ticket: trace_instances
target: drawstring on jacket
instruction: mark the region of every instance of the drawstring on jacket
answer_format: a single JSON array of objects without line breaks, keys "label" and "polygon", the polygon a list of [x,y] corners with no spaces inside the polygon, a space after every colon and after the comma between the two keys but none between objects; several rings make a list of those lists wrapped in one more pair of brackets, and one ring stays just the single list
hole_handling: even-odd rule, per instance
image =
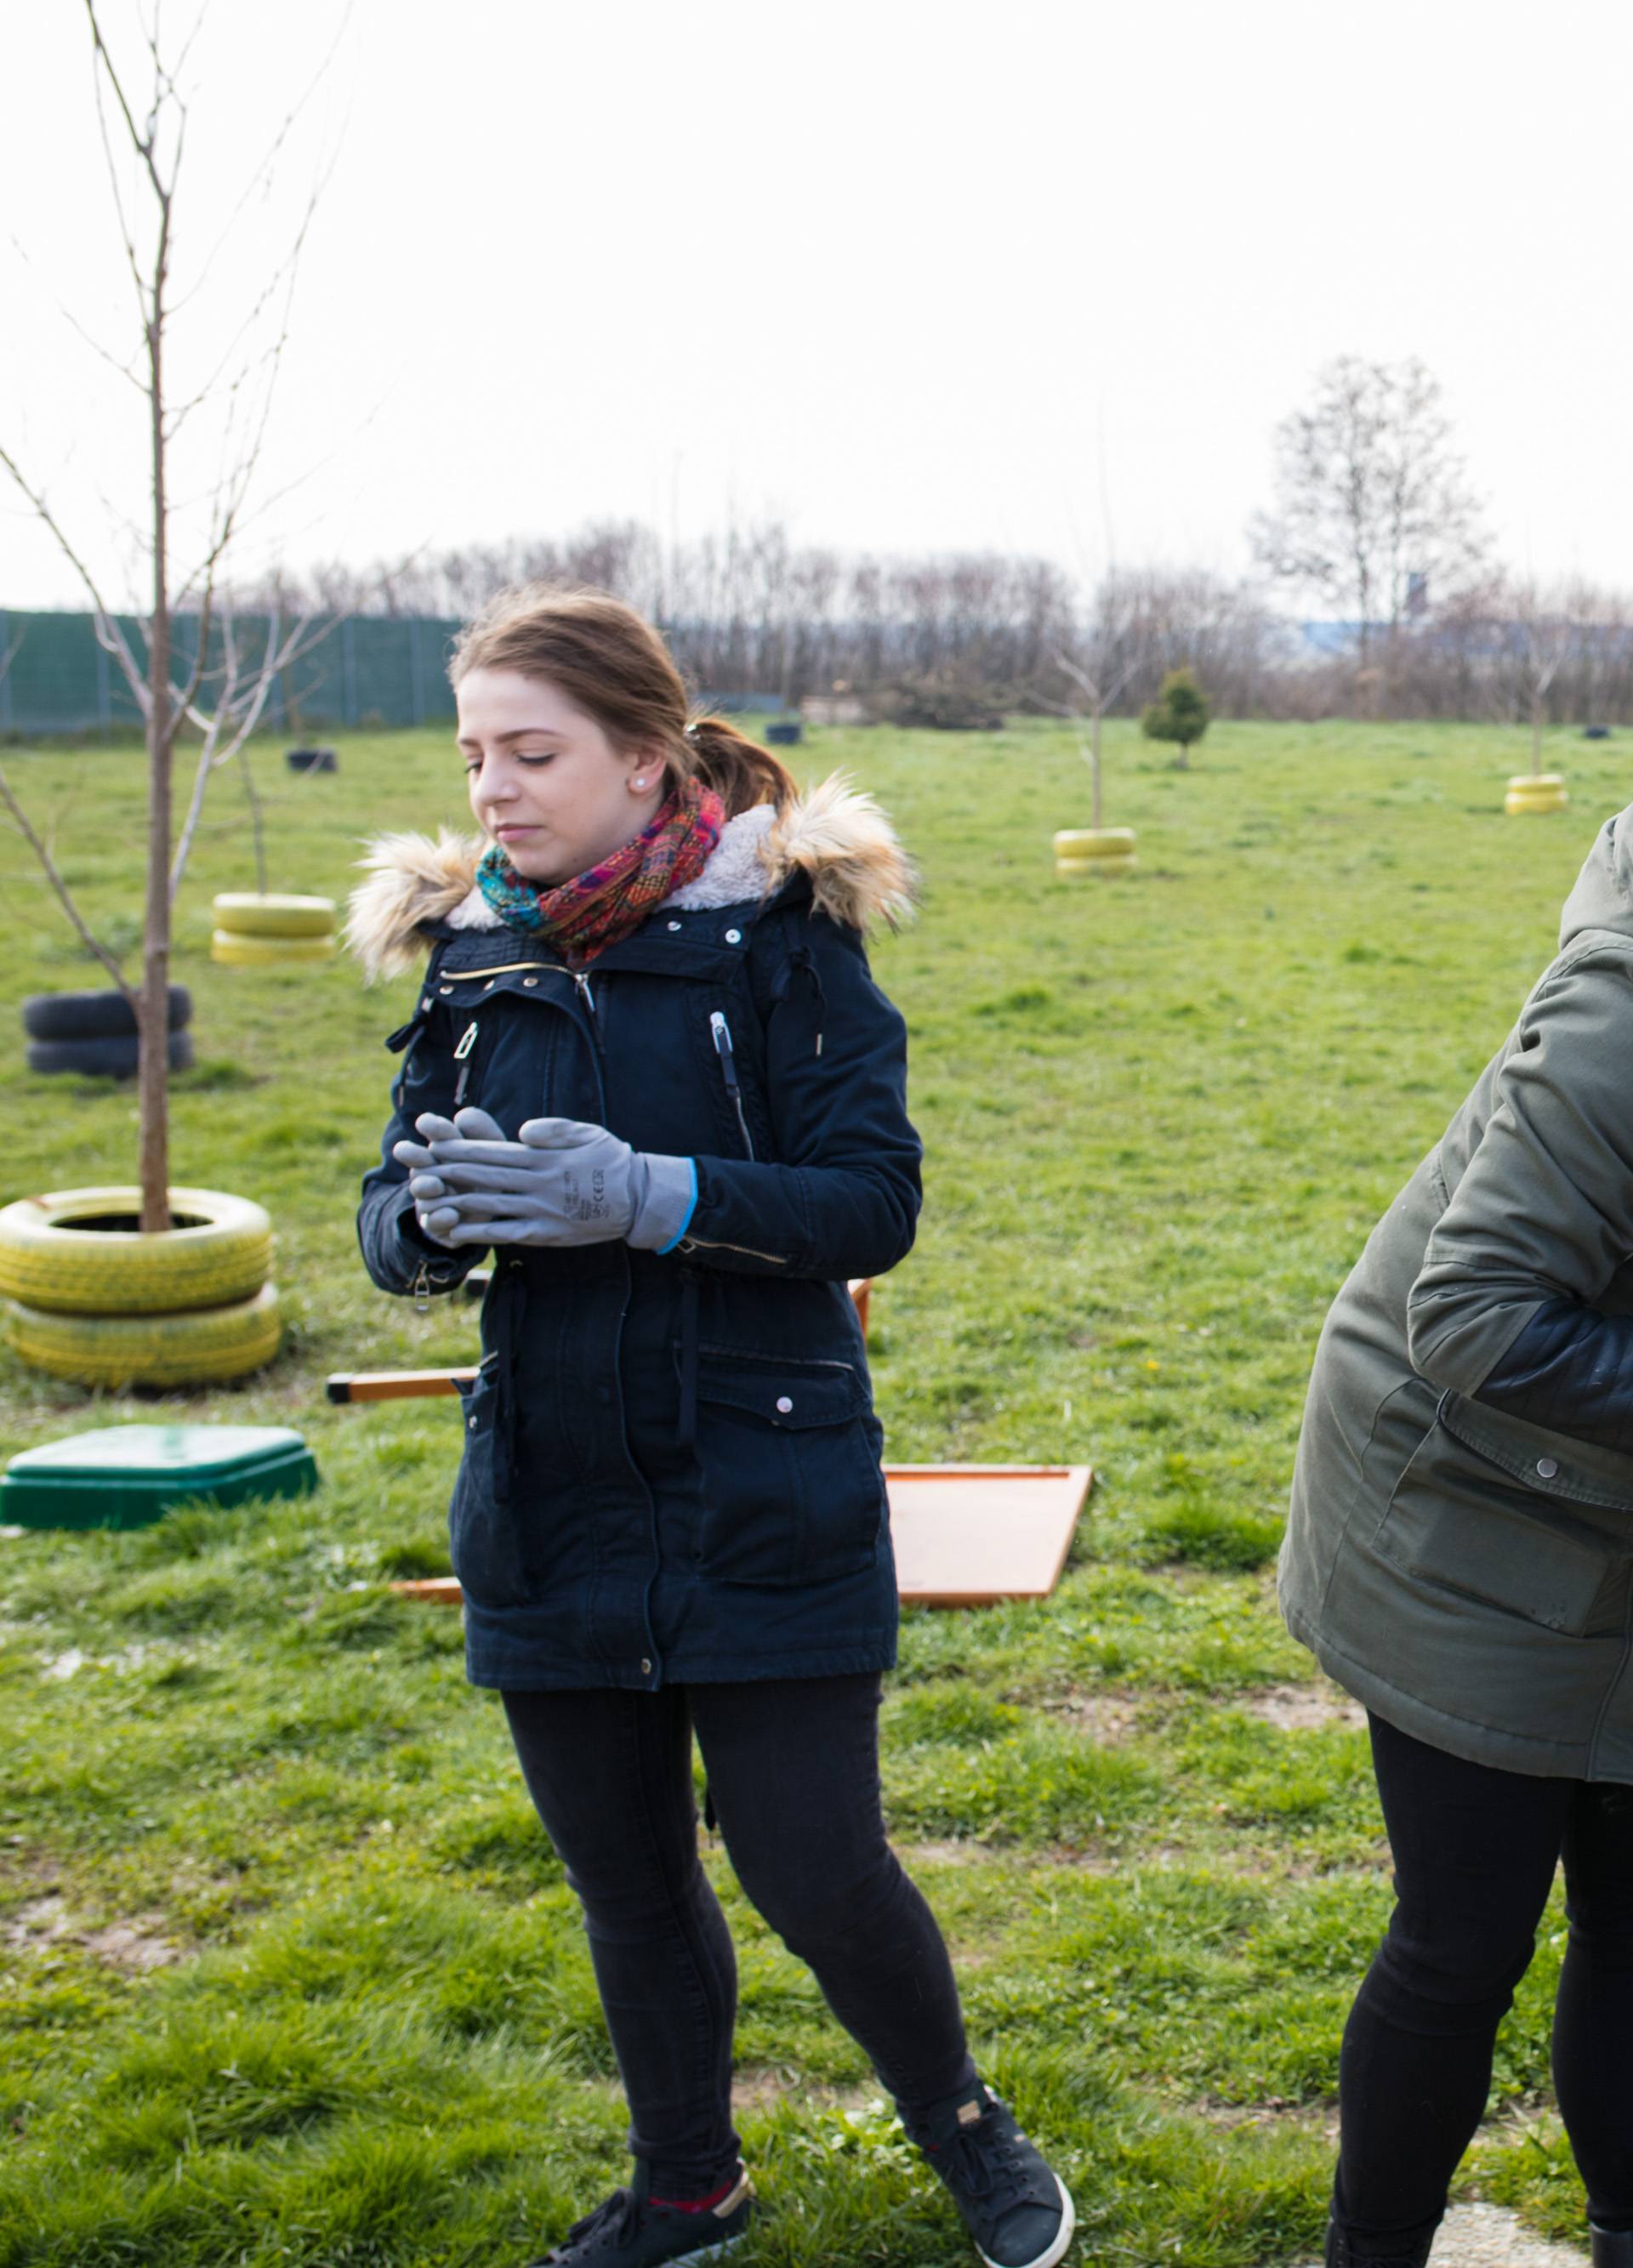
[{"label": "drawstring on jacket", "polygon": [[820,1057],[823,1052],[825,1016],[825,994],[821,976],[809,946],[803,944],[793,945],[772,984],[770,996],[773,1005],[781,1005],[789,998],[796,977],[805,980],[813,997],[816,1027],[814,1053]]}]

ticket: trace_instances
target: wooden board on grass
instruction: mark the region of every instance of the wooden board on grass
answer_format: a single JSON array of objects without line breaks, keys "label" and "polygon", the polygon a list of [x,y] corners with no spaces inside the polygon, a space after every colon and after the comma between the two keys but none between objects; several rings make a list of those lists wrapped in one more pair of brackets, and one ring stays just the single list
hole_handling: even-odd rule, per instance
[{"label": "wooden board on grass", "polygon": [[[1058,1581],[1094,1476],[1089,1466],[1055,1467],[886,1467],[899,1595],[906,1602],[942,1608],[974,1607],[1007,1600],[1046,1597]],[[391,1587],[407,1598],[458,1604],[462,1591],[452,1576],[396,1581]]]},{"label": "wooden board on grass", "polygon": [[1003,1600],[1046,1597],[1058,1583],[1093,1476],[1090,1467],[943,1466],[886,1468],[899,1594],[903,1600],[936,1607],[973,1607]]}]

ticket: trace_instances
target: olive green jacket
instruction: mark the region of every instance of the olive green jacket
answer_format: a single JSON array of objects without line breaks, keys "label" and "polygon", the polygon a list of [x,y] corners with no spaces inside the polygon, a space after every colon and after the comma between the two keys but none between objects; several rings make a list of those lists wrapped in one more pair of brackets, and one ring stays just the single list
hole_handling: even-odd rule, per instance
[{"label": "olive green jacket", "polygon": [[1633,1456],[1504,1415],[1477,1399],[1482,1385],[1541,1305],[1568,1297],[1604,1315],[1633,1313],[1633,806],[1603,828],[1563,911],[1559,954],[1531,992],[1514,1030],[1375,1231],[1328,1315],[1315,1357],[1279,1574],[1287,1624],[1342,1686],[1399,1728],[1464,1758],[1529,1774],[1633,1781]]}]

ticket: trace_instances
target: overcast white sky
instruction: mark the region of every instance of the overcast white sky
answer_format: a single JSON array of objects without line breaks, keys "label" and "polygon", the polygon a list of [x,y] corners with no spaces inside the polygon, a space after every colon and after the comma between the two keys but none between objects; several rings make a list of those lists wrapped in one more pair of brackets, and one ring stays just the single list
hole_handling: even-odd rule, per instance
[{"label": "overcast white sky", "polygon": [[[1270,430],[1333,354],[1422,357],[1440,379],[1502,549],[1517,565],[1631,585],[1628,99],[1633,15],[1625,0],[1557,0],[1546,12],[1449,0],[1328,8],[1276,1],[951,6],[903,0],[568,6],[521,0],[356,0],[327,78],[277,170],[180,320],[176,373],[207,372],[325,163],[330,168],[301,269],[262,485],[254,559],[368,558],[632,515],[682,534],[774,513],[801,539],[858,549],[1038,549],[1070,565],[1188,560],[1232,572],[1246,565],[1244,523],[1268,495]],[[84,10],[54,0],[7,11],[0,190],[0,440],[25,459],[119,597],[131,550],[119,518],[140,505],[142,403],[64,325],[58,302],[122,353],[136,336],[95,129]],[[336,0],[214,0],[188,69],[196,93],[177,225],[180,281],[194,276],[282,115],[334,38]],[[75,584],[27,514],[0,498],[0,606],[77,605]],[[136,0],[101,0],[111,26],[132,23]],[[191,19],[192,0],[166,0],[166,30]]]}]

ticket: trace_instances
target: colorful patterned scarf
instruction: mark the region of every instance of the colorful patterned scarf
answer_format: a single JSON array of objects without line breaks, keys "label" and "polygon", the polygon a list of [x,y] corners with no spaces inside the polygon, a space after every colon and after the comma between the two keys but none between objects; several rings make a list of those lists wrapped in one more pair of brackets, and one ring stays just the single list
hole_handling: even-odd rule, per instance
[{"label": "colorful patterned scarf", "polygon": [[588,871],[560,885],[537,884],[519,874],[496,843],[479,860],[476,874],[484,898],[504,923],[514,928],[541,932],[575,963],[587,964],[610,945],[632,933],[661,903],[698,877],[720,840],[726,817],[722,798],[691,777],[678,780],[648,826],[630,842]]}]

